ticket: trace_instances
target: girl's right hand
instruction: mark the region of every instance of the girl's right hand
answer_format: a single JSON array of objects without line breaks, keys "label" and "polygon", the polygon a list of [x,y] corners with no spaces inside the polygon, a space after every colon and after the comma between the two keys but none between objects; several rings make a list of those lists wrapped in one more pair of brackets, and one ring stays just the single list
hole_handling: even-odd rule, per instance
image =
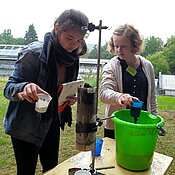
[{"label": "girl's right hand", "polygon": [[42,89],[37,85],[33,83],[31,83],[27,84],[25,87],[24,85],[23,92],[18,93],[17,95],[20,100],[26,100],[31,103],[33,103],[39,100],[37,93],[43,93],[47,95],[49,95],[47,92]]},{"label": "girl's right hand", "polygon": [[123,105],[130,106],[131,107],[133,103],[133,100],[140,100],[136,97],[134,97],[129,94],[123,94],[119,97],[118,102],[121,107],[123,107]]}]

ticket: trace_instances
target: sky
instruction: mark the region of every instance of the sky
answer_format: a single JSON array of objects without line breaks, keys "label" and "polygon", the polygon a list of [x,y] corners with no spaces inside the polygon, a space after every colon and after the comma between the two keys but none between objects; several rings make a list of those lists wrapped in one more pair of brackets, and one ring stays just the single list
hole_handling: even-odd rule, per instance
[{"label": "sky", "polygon": [[[175,0],[86,0],[28,0],[1,0],[0,5],[0,34],[6,29],[11,29],[12,34],[14,38],[23,37],[28,29],[29,25],[33,24],[37,33],[39,40],[43,42],[44,34],[52,30],[55,19],[65,10],[73,8],[84,12],[89,19],[89,21],[96,25],[99,25],[101,19],[103,26],[108,26],[108,30],[102,30],[101,41],[102,45],[106,43],[111,38],[112,34],[116,27],[123,24],[128,23],[134,25],[135,28],[139,30],[140,34],[145,38],[152,36],[161,38],[164,42],[173,35],[175,35]],[[98,30],[91,32],[86,42],[88,44],[98,44],[99,36],[99,32]]]}]

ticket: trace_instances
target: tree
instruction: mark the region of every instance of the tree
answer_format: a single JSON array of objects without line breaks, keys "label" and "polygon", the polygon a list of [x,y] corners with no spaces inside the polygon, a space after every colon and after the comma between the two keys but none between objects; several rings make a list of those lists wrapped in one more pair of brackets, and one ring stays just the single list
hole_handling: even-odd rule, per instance
[{"label": "tree", "polygon": [[0,44],[5,44],[20,45],[25,45],[25,41],[24,38],[19,37],[21,38],[13,38],[13,36],[11,32],[11,29],[5,29],[3,33],[0,34]]},{"label": "tree", "polygon": [[101,47],[101,59],[110,59],[114,56],[113,55],[109,53],[108,48],[108,42],[106,42],[104,46]]},{"label": "tree", "polygon": [[38,40],[37,34],[35,28],[33,24],[31,24],[30,26],[29,24],[28,32],[27,30],[24,38],[26,43],[27,44],[28,44],[35,41],[39,41]]},{"label": "tree", "polygon": [[163,41],[159,38],[153,37],[155,36],[151,36],[151,37],[145,39],[145,49],[142,53],[141,55],[145,57],[149,55],[152,55],[156,52],[158,52],[162,50],[163,48]]},{"label": "tree", "polygon": [[0,36],[0,43],[3,44],[13,44],[14,41],[13,36],[11,33],[11,29],[5,29],[4,31]]},{"label": "tree", "polygon": [[171,36],[171,37],[167,39],[166,47],[168,47],[172,45],[175,45],[175,36]]},{"label": "tree", "polygon": [[159,72],[162,72],[162,74],[170,74],[170,70],[169,65],[167,61],[165,55],[164,57],[164,52],[162,51],[160,52],[156,52],[155,54],[147,56],[146,59],[150,60],[153,65],[155,74],[155,77],[158,78],[159,74]]},{"label": "tree", "polygon": [[14,38],[15,42],[14,44],[17,45],[25,45],[26,43],[25,44],[25,39],[20,37],[21,38]]},{"label": "tree", "polygon": [[175,76],[175,36],[171,36],[171,37],[167,39],[167,42],[163,50],[164,51],[164,55],[168,63],[170,68],[171,74],[174,74]]},{"label": "tree", "polygon": [[38,39],[37,34],[33,25],[34,24],[30,25],[29,26],[28,32],[27,30],[24,38],[19,37],[21,38],[13,38],[13,36],[11,30],[12,29],[5,29],[3,33],[0,34],[0,44],[8,44],[19,45],[23,45],[28,44],[34,41],[38,41]]},{"label": "tree", "polygon": [[166,59],[168,63],[170,68],[171,74],[174,74],[175,76],[175,44],[173,45],[169,45],[169,46],[164,48],[164,56]]},{"label": "tree", "polygon": [[162,51],[158,52],[155,53],[155,54],[147,56],[146,58],[150,60],[152,63],[154,67],[156,76],[157,77],[159,72],[162,72],[164,74],[174,74],[175,76],[175,36],[171,36],[171,38],[168,38],[165,46]]},{"label": "tree", "polygon": [[88,58],[93,59],[97,59],[97,45],[94,45],[94,47],[89,54]]},{"label": "tree", "polygon": [[[109,53],[107,49],[108,44],[106,41],[105,45],[101,46],[101,54],[100,58],[103,59],[110,59],[114,56],[113,55]],[[94,47],[89,54],[88,58],[93,59],[97,59],[98,49],[97,50],[97,45],[94,45]]]}]

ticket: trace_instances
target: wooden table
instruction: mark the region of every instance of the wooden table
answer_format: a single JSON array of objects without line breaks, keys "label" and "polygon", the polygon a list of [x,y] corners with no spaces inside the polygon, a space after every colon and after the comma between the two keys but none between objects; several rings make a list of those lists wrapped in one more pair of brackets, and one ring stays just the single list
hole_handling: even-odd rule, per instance
[{"label": "wooden table", "polygon": [[[113,139],[107,138],[103,138],[103,145],[102,149],[101,156],[95,158],[95,168],[101,167],[114,166],[115,166],[115,168],[102,170],[98,170],[98,171],[107,175],[162,175],[166,174],[167,171],[173,160],[173,158],[156,152],[155,151],[153,161],[151,166],[148,170],[140,172],[136,172],[127,170],[123,168],[116,163],[115,154],[115,140]],[[91,151],[86,151],[88,152],[81,152],[76,155],[57,165],[56,167],[49,171],[44,174],[45,175],[68,175],[68,169],[71,168],[85,168],[89,169],[89,166],[92,162]]]}]

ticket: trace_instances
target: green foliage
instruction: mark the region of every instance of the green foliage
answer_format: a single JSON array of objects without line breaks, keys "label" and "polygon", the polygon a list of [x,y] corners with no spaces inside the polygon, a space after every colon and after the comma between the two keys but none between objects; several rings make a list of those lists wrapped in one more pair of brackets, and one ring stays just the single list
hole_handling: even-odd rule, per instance
[{"label": "green foliage", "polygon": [[93,59],[97,59],[97,54],[98,50],[97,49],[97,45],[94,45],[94,47],[89,54],[88,58]]},{"label": "green foliage", "polygon": [[4,31],[0,36],[0,43],[2,44],[11,43],[9,44],[13,43],[13,37],[11,33],[11,30],[9,29],[5,30]]},{"label": "green foliage", "polygon": [[175,74],[175,36],[170,36],[172,37],[168,39],[166,44],[163,49],[163,43],[161,39],[159,38],[151,37],[150,39],[146,39],[146,45],[145,52],[144,52],[140,55],[145,56],[146,56],[147,59],[151,61],[154,67],[156,78],[158,78],[159,71],[160,72],[162,72],[162,74]]},{"label": "green foliage", "polygon": [[31,26],[30,24],[27,32],[26,30],[25,38],[24,36],[26,44],[28,44],[35,41],[39,41],[38,40],[37,34],[35,28],[33,24],[31,24]]},{"label": "green foliage", "polygon": [[13,36],[11,30],[12,29],[6,29],[3,31],[4,32],[0,34],[0,44],[5,44],[20,45],[24,45],[34,41],[38,41],[38,39],[37,34],[33,25],[34,24],[30,25],[28,31],[27,30],[24,38],[20,37],[21,38],[13,38]]},{"label": "green foliage", "polygon": [[175,45],[175,36],[171,36],[171,37],[167,39],[166,47],[168,47],[172,45]]},{"label": "green foliage", "polygon": [[[101,46],[101,50],[100,57],[102,59],[110,59],[114,56],[113,55],[109,53],[107,47],[108,47],[108,43],[106,41],[105,45]],[[98,50],[97,45],[94,45],[94,47],[89,54],[88,58],[93,59],[97,59],[98,54]]]},{"label": "green foliage", "polygon": [[164,53],[163,53],[168,63],[170,68],[171,74],[174,74],[175,76],[175,44],[170,45],[168,44],[167,43],[167,47],[164,48]]},{"label": "green foliage", "polygon": [[149,55],[155,54],[154,53],[162,50],[163,46],[163,41],[159,38],[157,38],[153,36],[150,37],[145,39],[145,48],[144,53],[143,51],[141,55],[145,57]]},{"label": "green foliage", "polygon": [[5,30],[4,31],[4,32],[0,34],[0,44],[7,44],[20,45],[24,45],[25,43],[25,42],[24,38],[13,38],[13,36],[11,32],[11,29],[7,29]]},{"label": "green foliage", "polygon": [[[14,38],[14,43],[12,44],[17,45],[25,45],[26,44],[25,39],[20,37],[21,38]],[[8,42],[7,44],[9,44]]]},{"label": "green foliage", "polygon": [[157,78],[159,77],[159,72],[161,72],[163,74],[170,74],[169,64],[168,63],[165,56],[164,55],[162,51],[160,52],[156,52],[155,54],[147,56],[146,58],[151,61],[151,64],[152,62],[154,69],[156,79]]},{"label": "green foliage", "polygon": [[101,47],[101,59],[110,59],[114,56],[113,55],[109,53],[108,48],[108,43],[106,42],[104,46]]},{"label": "green foliage", "polygon": [[11,32],[11,29],[5,29],[3,33],[0,34],[0,44],[10,44],[19,45],[17,44],[21,45],[25,44],[25,40],[22,38],[13,38],[13,36]]}]

